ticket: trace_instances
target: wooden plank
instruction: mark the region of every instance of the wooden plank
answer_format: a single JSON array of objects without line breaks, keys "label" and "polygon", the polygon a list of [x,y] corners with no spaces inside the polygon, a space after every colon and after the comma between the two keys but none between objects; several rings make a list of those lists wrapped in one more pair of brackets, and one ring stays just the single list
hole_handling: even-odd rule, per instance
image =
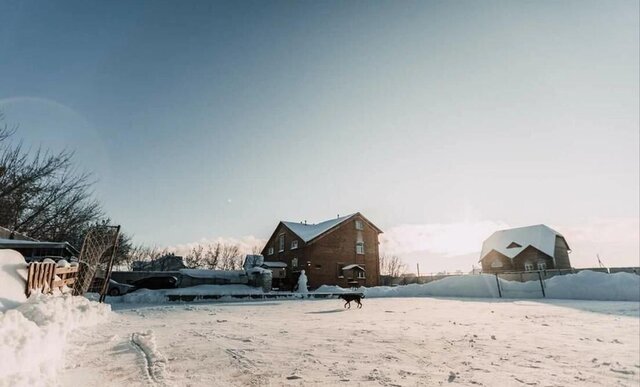
[{"label": "wooden plank", "polygon": [[56,273],[56,269],[57,265],[55,264],[50,264],[49,276],[47,279],[47,284],[49,288],[49,292],[50,292],[54,289],[53,287],[53,283],[55,279]]},{"label": "wooden plank", "polygon": [[27,297],[29,297],[31,293],[31,289],[33,285],[34,270],[35,270],[33,263],[30,263],[28,267],[28,276],[27,280],[26,293]]},{"label": "wooden plank", "polygon": [[44,277],[44,268],[41,263],[36,266],[37,271],[36,274],[36,280],[34,284],[34,290],[38,291],[42,291],[42,285]]},{"label": "wooden plank", "polygon": [[74,278],[68,278],[70,279],[65,279],[57,280],[53,282],[53,288],[59,288],[65,285],[69,285],[74,283],[77,280]]},{"label": "wooden plank", "polygon": [[73,273],[77,273],[78,271],[78,267],[57,267],[55,271],[57,275]]}]

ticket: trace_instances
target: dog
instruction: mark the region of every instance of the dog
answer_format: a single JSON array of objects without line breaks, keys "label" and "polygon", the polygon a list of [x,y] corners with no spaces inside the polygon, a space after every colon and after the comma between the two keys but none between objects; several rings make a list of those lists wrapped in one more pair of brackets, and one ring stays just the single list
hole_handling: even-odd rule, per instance
[{"label": "dog", "polygon": [[357,304],[357,308],[362,308],[362,306],[361,299],[365,297],[364,295],[356,294],[342,294],[338,296],[345,301],[344,309],[345,308],[350,308],[350,304],[353,300]]}]

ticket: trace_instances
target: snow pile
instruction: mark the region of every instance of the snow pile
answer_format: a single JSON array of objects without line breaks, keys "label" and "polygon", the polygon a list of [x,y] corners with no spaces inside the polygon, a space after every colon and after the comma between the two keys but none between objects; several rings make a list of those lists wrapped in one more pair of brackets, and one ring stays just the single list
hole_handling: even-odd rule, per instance
[{"label": "snow pile", "polygon": [[25,292],[26,288],[27,266],[25,259],[19,252],[8,249],[1,249],[0,252],[0,312],[8,309],[13,308],[26,301],[26,297]]},{"label": "snow pile", "polygon": [[589,271],[583,271],[572,275],[557,276],[545,281],[547,297],[554,298],[588,300],[617,301],[640,301],[640,276],[635,274],[621,272],[612,274]]},{"label": "snow pile", "polygon": [[[571,274],[553,277],[545,281],[545,290],[547,298],[614,301],[640,301],[640,276],[629,273],[622,273],[610,274],[588,271],[582,271],[576,274]],[[445,297],[470,297],[497,298],[499,295],[495,275],[470,275],[450,277],[425,284],[416,284],[394,287],[384,287],[360,288],[355,291],[364,293],[366,297],[372,298],[389,297],[422,297],[426,296]],[[522,282],[499,280],[503,298],[542,298],[542,292],[539,281]],[[322,286],[315,291],[320,293],[327,292],[339,293],[352,291],[335,286]]]},{"label": "snow pile", "polygon": [[245,271],[216,270],[198,269],[179,269],[180,274],[195,278],[210,279],[210,278],[219,279],[226,279],[238,281],[241,281],[246,275]]},{"label": "snow pile", "polygon": [[198,296],[209,295],[229,296],[234,295],[240,295],[263,294],[262,288],[253,287],[245,285],[200,285],[192,287],[156,290],[142,289],[129,293],[119,297],[108,297],[108,303],[159,303],[166,302],[168,295]]},{"label": "snow pile", "polygon": [[0,254],[0,386],[45,385],[55,385],[57,372],[63,365],[66,336],[76,328],[93,325],[105,320],[110,312],[110,307],[90,301],[82,297],[74,297],[67,295],[57,297],[34,294],[28,300],[25,296],[27,265],[22,255],[16,251],[3,249]]},{"label": "snow pile", "polygon": [[24,304],[0,314],[0,382],[0,386],[41,385],[55,385],[57,372],[64,364],[64,351],[67,335],[77,328],[94,325],[105,320],[110,314],[110,306],[93,302],[81,297],[75,297],[68,295],[58,297],[36,294],[29,298]]},{"label": "snow pile", "polygon": [[[426,284],[415,284],[393,287],[383,286],[367,288],[361,287],[355,291],[364,293],[366,297],[372,298],[391,297],[416,297],[429,296],[452,297],[487,297],[485,298],[499,297],[495,277],[487,275],[481,275],[477,276],[469,276],[449,277]],[[318,292],[349,292],[350,290],[334,286],[322,286],[315,291]]]}]

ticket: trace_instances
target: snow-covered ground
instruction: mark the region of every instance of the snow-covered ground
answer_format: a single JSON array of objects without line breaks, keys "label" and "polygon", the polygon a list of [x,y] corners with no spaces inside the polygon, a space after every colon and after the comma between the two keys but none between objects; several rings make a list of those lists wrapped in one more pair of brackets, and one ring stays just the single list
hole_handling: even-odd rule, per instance
[{"label": "snow-covered ground", "polygon": [[156,385],[194,386],[365,385],[403,386],[452,384],[497,386],[638,385],[640,381],[640,304],[635,302],[569,301],[554,300],[527,301],[474,299],[396,298],[367,299],[362,309],[345,310],[340,300],[178,304],[168,305],[112,304],[115,310],[107,326],[78,331],[70,340],[65,369],[59,378],[63,385],[137,386]]},{"label": "snow-covered ground", "polygon": [[[498,287],[493,276],[453,277],[424,285],[359,289],[367,295],[362,309],[345,310],[339,299],[209,303],[167,303],[167,295],[261,294],[261,290],[241,285],[228,286],[206,285],[191,288],[154,291],[145,290],[109,300],[110,306],[67,294],[24,296],[26,267],[21,254],[8,250],[0,250],[0,386],[143,386],[318,385],[375,385],[396,386],[456,384],[501,386],[516,385],[618,385],[639,386],[640,380],[640,277],[625,273],[612,275],[585,272],[571,276],[554,277],[546,282],[547,296],[558,298],[581,298],[619,301],[535,300],[495,299]],[[501,290],[506,297],[541,297],[537,282],[521,283],[501,281]],[[443,296],[472,297],[459,299],[431,298]],[[324,287],[324,291],[339,292],[344,289]]]}]

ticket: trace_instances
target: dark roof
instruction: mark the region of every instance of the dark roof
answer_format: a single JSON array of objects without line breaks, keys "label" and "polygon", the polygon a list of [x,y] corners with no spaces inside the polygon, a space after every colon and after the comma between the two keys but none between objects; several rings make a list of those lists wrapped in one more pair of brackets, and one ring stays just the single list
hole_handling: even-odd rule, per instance
[{"label": "dark roof", "polygon": [[7,239],[0,239],[0,248],[5,249],[35,248],[42,248],[65,249],[73,254],[78,255],[79,253],[72,245],[67,242],[46,242],[25,240]]}]

